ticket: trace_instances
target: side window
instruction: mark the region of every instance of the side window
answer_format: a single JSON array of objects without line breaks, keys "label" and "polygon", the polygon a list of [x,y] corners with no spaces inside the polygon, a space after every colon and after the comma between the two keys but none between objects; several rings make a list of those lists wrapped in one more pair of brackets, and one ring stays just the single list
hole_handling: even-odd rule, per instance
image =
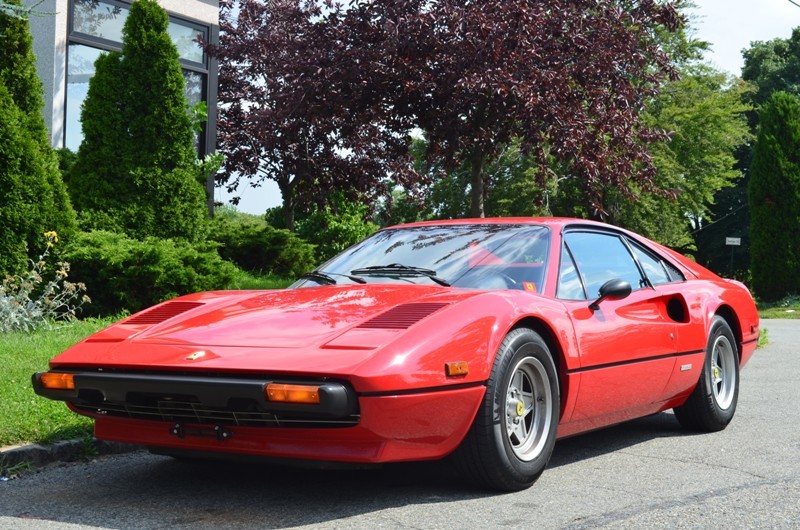
[{"label": "side window", "polygon": [[562,241],[561,258],[557,291],[557,297],[561,299],[570,300],[585,300],[586,297],[581,280],[578,274],[572,258],[565,244]]},{"label": "side window", "polygon": [[648,251],[644,249],[637,244],[631,241],[631,247],[650,282],[654,285],[668,283],[672,281],[665,268],[662,260],[658,259]]},{"label": "side window", "polygon": [[564,239],[576,263],[577,269],[583,278],[587,296],[591,299],[597,296],[602,285],[610,279],[621,279],[629,282],[634,290],[642,287],[644,282],[635,261],[625,245],[618,236],[614,235],[592,232],[572,232],[566,234]]},{"label": "side window", "polygon": [[683,281],[686,279],[681,271],[673,265],[668,262],[664,261],[661,263],[664,265],[667,272],[670,278],[670,281],[675,282]]}]

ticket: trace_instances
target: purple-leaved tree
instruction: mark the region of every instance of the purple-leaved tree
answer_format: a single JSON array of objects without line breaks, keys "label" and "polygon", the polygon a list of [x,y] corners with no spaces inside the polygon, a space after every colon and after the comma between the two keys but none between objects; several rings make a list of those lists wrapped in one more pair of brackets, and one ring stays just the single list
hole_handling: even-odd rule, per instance
[{"label": "purple-leaved tree", "polygon": [[294,206],[305,200],[323,200],[334,188],[375,195],[384,191],[388,174],[410,187],[418,176],[409,168],[408,135],[415,128],[426,133],[429,159],[449,168],[467,161],[471,167],[472,216],[483,216],[486,165],[512,138],[521,138],[523,148],[537,153],[542,180],[553,160],[582,178],[585,203],[602,218],[604,189],[627,190],[630,182],[645,190],[652,185],[654,170],[646,145],[664,134],[644,125],[639,117],[646,100],[656,93],[661,80],[676,75],[658,41],[658,29],[676,29],[682,22],[674,3],[638,0],[376,0],[343,5],[302,0],[228,0],[221,3],[221,45],[207,49],[220,60],[220,147],[227,157],[228,186],[235,189],[241,177],[275,179],[282,192],[289,227]]}]

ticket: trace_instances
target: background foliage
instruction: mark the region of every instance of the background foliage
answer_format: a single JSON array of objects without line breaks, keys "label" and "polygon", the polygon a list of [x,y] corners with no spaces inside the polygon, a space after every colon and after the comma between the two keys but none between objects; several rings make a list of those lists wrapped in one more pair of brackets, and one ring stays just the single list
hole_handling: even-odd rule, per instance
[{"label": "background foliage", "polygon": [[797,230],[800,225],[800,122],[800,98],[784,92],[775,92],[761,110],[759,117],[760,127],[754,148],[748,189],[751,215],[753,288],[758,296],[766,301],[775,301],[789,294],[800,293],[800,240]]},{"label": "background foliage", "polygon": [[211,225],[210,238],[219,244],[218,250],[221,257],[248,271],[294,278],[313,269],[315,264],[314,247],[293,233],[287,230],[274,228],[261,217],[238,212],[231,208],[217,208]]},{"label": "background foliage", "polygon": [[[43,233],[54,229],[67,238],[75,228],[75,216],[59,171],[56,156],[51,147],[42,112],[43,105],[41,81],[37,78],[35,57],[32,50],[32,40],[27,19],[17,16],[15,11],[2,10],[0,16],[0,274],[24,270],[28,258],[34,258]],[[10,0],[9,6],[21,6],[20,0]]]},{"label": "background foliage", "polygon": [[133,3],[123,29],[122,53],[105,53],[97,60],[81,116],[84,138],[68,177],[73,202],[80,211],[81,226],[85,229],[101,229],[122,232],[134,237],[182,237],[194,241],[203,240],[207,229],[207,214],[203,178],[195,164],[194,132],[184,93],[184,81],[176,49],[167,33],[168,13],[153,0],[141,0]]}]

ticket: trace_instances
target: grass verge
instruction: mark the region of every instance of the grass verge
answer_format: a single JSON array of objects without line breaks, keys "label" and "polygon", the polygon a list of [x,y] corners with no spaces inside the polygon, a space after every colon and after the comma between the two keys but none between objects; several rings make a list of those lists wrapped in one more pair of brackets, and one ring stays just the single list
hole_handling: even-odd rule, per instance
[{"label": "grass verge", "polygon": [[0,334],[0,364],[3,368],[3,377],[0,382],[0,445],[10,445],[30,441],[46,443],[88,435],[92,430],[92,421],[68,410],[64,403],[49,400],[35,395],[31,385],[31,374],[47,369],[50,359],[73,344],[112,323],[114,318],[107,318],[55,324],[30,333],[16,332]]},{"label": "grass verge", "polygon": [[758,304],[759,316],[763,319],[800,319],[800,295],[791,295],[777,302],[767,303],[762,302]]}]

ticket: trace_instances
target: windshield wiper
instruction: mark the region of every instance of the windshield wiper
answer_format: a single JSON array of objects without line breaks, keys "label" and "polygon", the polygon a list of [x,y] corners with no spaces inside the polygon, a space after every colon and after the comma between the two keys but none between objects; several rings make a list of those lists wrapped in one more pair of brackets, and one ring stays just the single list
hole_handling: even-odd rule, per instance
[{"label": "windshield wiper", "polygon": [[369,266],[352,270],[350,274],[367,275],[402,276],[423,276],[427,277],[436,283],[443,286],[449,287],[450,285],[447,281],[436,276],[436,271],[429,269],[417,267],[413,267],[397,263],[386,265]]},{"label": "windshield wiper", "polygon": [[311,271],[300,276],[300,279],[309,279],[326,284],[330,285],[338,283],[332,276],[339,276],[344,277],[356,283],[361,284],[368,283],[364,279],[356,276],[322,271]]}]

